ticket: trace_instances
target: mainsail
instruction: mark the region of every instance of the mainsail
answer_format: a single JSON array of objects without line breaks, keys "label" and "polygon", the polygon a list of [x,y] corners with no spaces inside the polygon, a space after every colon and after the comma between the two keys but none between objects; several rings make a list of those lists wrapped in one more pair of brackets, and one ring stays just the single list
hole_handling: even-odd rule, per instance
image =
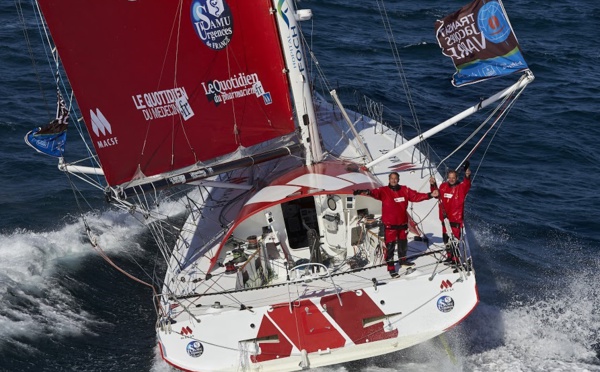
[{"label": "mainsail", "polygon": [[452,58],[457,70],[453,77],[453,85],[458,86],[465,85],[527,69],[528,67],[523,57],[515,35],[501,2],[494,0],[489,1],[475,0],[454,13],[435,23],[437,40],[445,55]]},{"label": "mainsail", "polygon": [[113,0],[89,2],[74,0],[40,0],[40,5],[67,73],[108,183],[114,186],[136,179],[173,171],[293,132],[294,126],[284,63],[270,0],[236,2],[193,0],[170,2]]}]

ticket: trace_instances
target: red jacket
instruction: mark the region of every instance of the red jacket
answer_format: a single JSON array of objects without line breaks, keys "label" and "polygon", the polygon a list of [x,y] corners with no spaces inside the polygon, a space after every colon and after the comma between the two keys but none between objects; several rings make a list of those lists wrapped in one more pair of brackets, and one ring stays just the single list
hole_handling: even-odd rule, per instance
[{"label": "red jacket", "polygon": [[382,221],[386,226],[393,225],[403,225],[408,223],[407,212],[408,202],[419,202],[424,200],[431,199],[430,194],[417,192],[405,186],[400,186],[398,190],[394,191],[388,186],[384,186],[370,191],[370,195],[376,199],[382,201]]},{"label": "red jacket", "polygon": [[[459,223],[463,224],[464,214],[464,202],[467,194],[471,186],[471,179],[465,177],[462,182],[457,182],[453,187],[447,182],[442,183],[439,187],[439,197],[441,201],[439,212],[440,220],[443,221],[445,213],[450,222]],[[431,185],[431,190],[435,189],[434,185]]]}]

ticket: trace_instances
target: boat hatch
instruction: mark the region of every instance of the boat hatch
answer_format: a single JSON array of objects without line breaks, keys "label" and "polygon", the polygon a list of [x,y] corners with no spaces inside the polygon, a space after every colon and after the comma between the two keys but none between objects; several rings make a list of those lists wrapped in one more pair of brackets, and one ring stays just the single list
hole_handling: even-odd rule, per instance
[{"label": "boat hatch", "polygon": [[313,229],[319,237],[319,228],[317,220],[317,215],[314,198],[312,196],[284,202],[281,206],[289,243],[291,249],[305,248],[309,246],[308,232]]}]

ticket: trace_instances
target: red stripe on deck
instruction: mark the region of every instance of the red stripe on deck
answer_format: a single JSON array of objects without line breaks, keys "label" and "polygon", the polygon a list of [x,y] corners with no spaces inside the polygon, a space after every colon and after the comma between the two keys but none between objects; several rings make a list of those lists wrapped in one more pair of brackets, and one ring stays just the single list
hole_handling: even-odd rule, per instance
[{"label": "red stripe on deck", "polygon": [[321,305],[326,306],[327,312],[337,323],[355,344],[359,344],[386,339],[394,338],[398,336],[398,330],[393,330],[387,333],[383,328],[385,320],[366,327],[364,327],[364,320],[374,319],[385,315],[383,311],[373,301],[364,291],[360,297],[354,292],[345,292],[340,294],[343,306],[339,304],[338,298],[334,295],[321,298]]},{"label": "red stripe on deck", "polygon": [[258,333],[257,338],[265,338],[275,336],[278,338],[278,342],[273,342],[273,339],[268,342],[258,342],[261,352],[259,355],[249,357],[253,363],[260,362],[276,359],[282,357],[287,357],[291,355],[292,347],[291,343],[287,340],[283,334],[278,330],[267,316],[263,316],[263,318]]}]

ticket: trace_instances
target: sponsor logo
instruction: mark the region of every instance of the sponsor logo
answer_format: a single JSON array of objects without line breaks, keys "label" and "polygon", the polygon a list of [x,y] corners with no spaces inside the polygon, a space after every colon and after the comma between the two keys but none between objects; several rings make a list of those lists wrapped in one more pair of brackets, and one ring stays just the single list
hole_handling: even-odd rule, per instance
[{"label": "sponsor logo", "polygon": [[403,197],[397,197],[399,198],[394,198],[394,200],[396,203],[400,203],[405,201],[405,198]]},{"label": "sponsor logo", "polygon": [[452,311],[454,307],[454,303],[453,299],[449,296],[443,296],[438,299],[437,303],[437,307],[439,311],[446,313]]},{"label": "sponsor logo", "polygon": [[503,42],[507,39],[511,32],[509,24],[499,3],[495,1],[490,1],[481,7],[477,16],[477,23],[479,28],[485,37],[485,38],[494,43],[499,43]]},{"label": "sponsor logo", "polygon": [[440,290],[441,288],[442,292],[447,292],[452,290],[452,286],[453,286],[451,281],[449,280],[443,280],[440,285]]},{"label": "sponsor logo", "polygon": [[110,124],[100,110],[101,109],[96,109],[96,111],[90,110],[91,121],[92,129],[96,136],[100,137],[100,133],[102,133],[102,136],[106,136],[108,132],[108,134],[112,134],[112,128]]},{"label": "sponsor logo", "polygon": [[191,18],[193,26],[198,36],[205,45],[214,50],[219,50],[223,49],[230,43],[233,32],[233,21],[230,9],[227,3],[223,0],[194,0],[191,6]]},{"label": "sponsor logo", "polygon": [[193,332],[193,330],[188,326],[184,327],[183,326],[180,333],[183,335],[191,335]]},{"label": "sponsor logo", "polygon": [[108,138],[98,139],[96,141],[96,145],[99,150],[104,148],[113,146],[118,144],[118,139],[116,136],[112,137],[107,137],[108,136],[112,135],[112,128],[110,123],[99,109],[94,110],[90,110],[91,124],[92,130],[97,137],[106,137]]},{"label": "sponsor logo", "polygon": [[451,199],[454,195],[451,193],[444,193],[444,198]]},{"label": "sponsor logo", "polygon": [[288,7],[286,2],[285,7],[284,9],[284,6],[285,0],[279,0],[277,6],[277,11],[279,15],[284,21],[289,29],[290,25],[289,20],[287,16],[287,12],[289,11],[289,7]]},{"label": "sponsor logo", "polygon": [[303,59],[303,54],[301,48],[301,41],[297,26],[295,25],[290,25],[290,21],[288,16],[289,8],[285,0],[279,0],[277,6],[277,13],[285,23],[289,31],[289,35],[287,38],[288,50],[291,57],[292,67],[296,69],[301,72],[304,72]]},{"label": "sponsor logo", "polygon": [[263,100],[267,106],[272,103],[270,92],[265,92],[261,81],[256,73],[249,74],[239,73],[225,80],[214,80],[201,83],[208,100],[214,102],[217,107],[221,103],[225,104],[227,101],[252,95],[259,97],[263,97]]},{"label": "sponsor logo", "polygon": [[186,121],[195,115],[188,102],[188,96],[184,88],[174,88],[166,90],[144,93],[132,96],[133,101],[137,110],[142,112],[146,121],[172,116],[179,114]]},{"label": "sponsor logo", "polygon": [[198,341],[191,341],[186,347],[187,354],[194,358],[200,357],[203,353],[203,345]]}]

